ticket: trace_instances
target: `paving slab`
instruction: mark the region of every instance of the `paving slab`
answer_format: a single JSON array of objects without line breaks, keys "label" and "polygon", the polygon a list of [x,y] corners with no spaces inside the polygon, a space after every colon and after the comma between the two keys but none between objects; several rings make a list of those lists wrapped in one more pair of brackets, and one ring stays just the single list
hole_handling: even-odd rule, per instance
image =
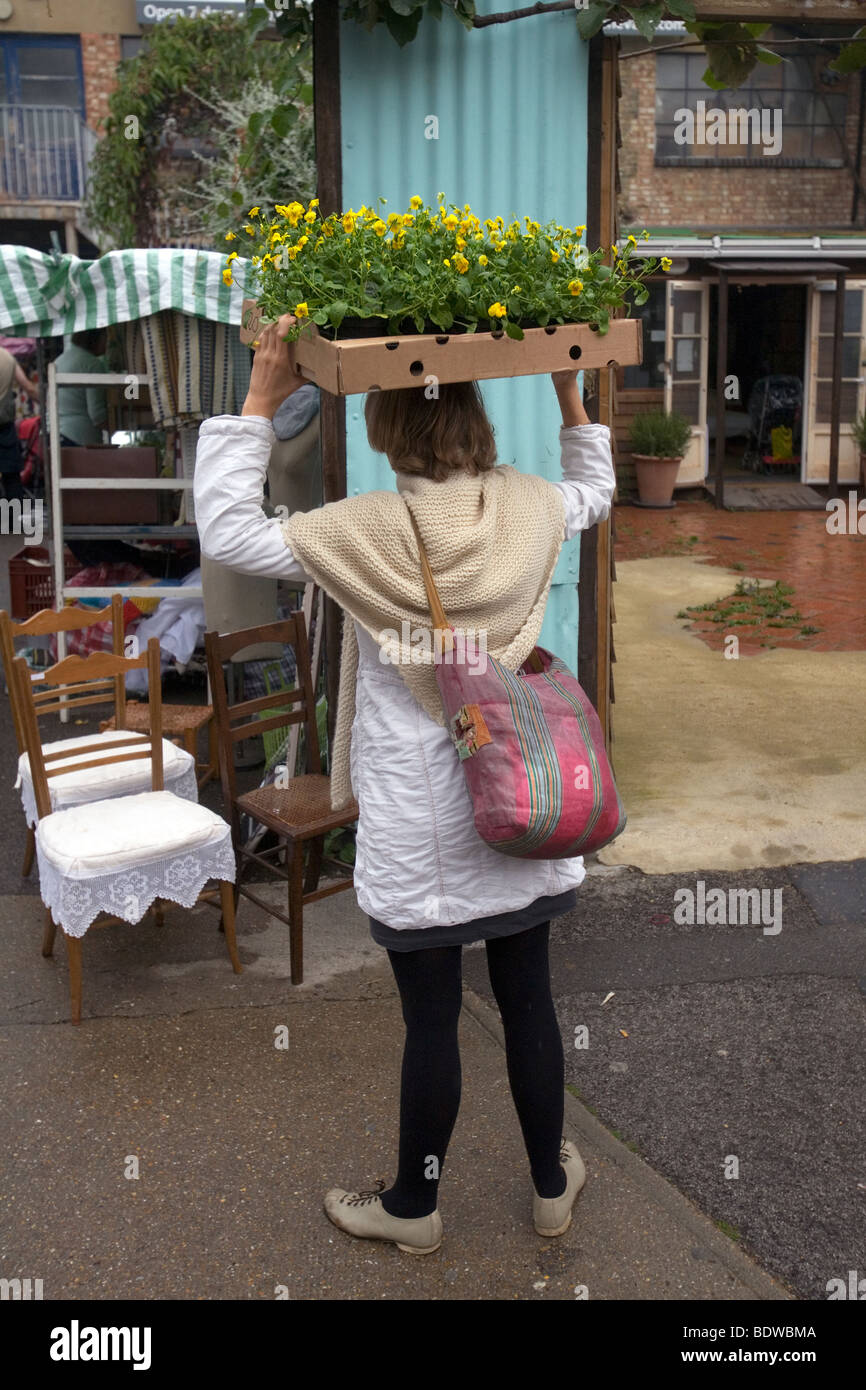
[{"label": "paving slab", "polygon": [[[0,1221],[3,1276],[42,1278],[45,1299],[272,1299],[281,1287],[294,1299],[574,1300],[593,1299],[779,1300],[790,1296],[691,1204],[599,1125],[572,1096],[567,1097],[566,1128],[584,1153],[589,1176],[568,1234],[544,1241],[531,1229],[531,1178],[511,1101],[497,1016],[473,991],[467,991],[460,1032],[464,1077],[463,1102],[440,1191],[445,1238],[440,1252],[421,1260],[382,1243],[354,1240],[330,1225],[320,1205],[329,1185],[367,1188],[393,1177],[403,1025],[386,957],[341,969],[341,951],[360,951],[365,921],[347,893],[318,904],[309,911],[308,938],[322,952],[307,984],[289,986],[285,928],[280,975],[272,927],[241,914],[242,977],[222,969],[222,943],[211,921],[194,919],[184,936],[180,913],[168,913],[165,928],[107,928],[85,942],[85,1021],[74,1029],[65,1018],[65,965],[40,958],[40,904],[28,897],[0,904],[0,926],[16,957],[16,978],[0,1004],[0,1068],[5,1098]],[[124,981],[122,999],[110,995]]]}]

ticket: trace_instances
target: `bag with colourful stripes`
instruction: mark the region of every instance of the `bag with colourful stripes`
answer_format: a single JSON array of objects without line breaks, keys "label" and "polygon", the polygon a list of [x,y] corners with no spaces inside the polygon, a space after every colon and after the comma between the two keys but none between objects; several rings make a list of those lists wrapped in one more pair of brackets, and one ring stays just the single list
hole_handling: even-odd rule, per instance
[{"label": "bag with colourful stripes", "polygon": [[511,856],[530,859],[559,859],[590,853],[606,845],[622,832],[627,821],[605,748],[603,732],[595,708],[563,661],[538,646],[515,673],[487,654],[482,664],[459,643],[444,613],[420,534],[412,517],[434,629],[441,636],[436,643],[436,676],[448,728],[462,765],[473,808],[476,831],[491,849]]}]

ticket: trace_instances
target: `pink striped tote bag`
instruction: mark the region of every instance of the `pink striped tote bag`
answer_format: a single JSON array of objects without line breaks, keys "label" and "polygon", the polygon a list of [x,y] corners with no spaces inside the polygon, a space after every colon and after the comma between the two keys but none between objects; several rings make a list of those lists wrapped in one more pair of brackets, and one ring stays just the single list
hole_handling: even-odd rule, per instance
[{"label": "pink striped tote bag", "polygon": [[476,830],[485,843],[502,854],[529,859],[559,859],[590,853],[611,842],[625,828],[626,818],[605,748],[603,732],[595,710],[573,674],[559,658],[537,646],[516,673],[486,654],[483,663],[458,640],[444,613],[421,536],[412,517],[434,630],[440,637],[436,644],[436,676],[446,721],[463,770],[472,803]]}]

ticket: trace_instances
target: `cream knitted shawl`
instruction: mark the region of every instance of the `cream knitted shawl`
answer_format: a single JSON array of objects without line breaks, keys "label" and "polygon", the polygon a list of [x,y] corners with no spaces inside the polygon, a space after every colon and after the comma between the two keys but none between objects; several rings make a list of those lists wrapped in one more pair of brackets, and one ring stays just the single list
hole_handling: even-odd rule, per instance
[{"label": "cream knitted shawl", "polygon": [[353,798],[349,761],[358,655],[353,618],[380,644],[399,642],[397,669],[415,698],[439,725],[444,721],[431,651],[404,645],[401,634],[432,626],[408,504],[422,537],[446,615],[456,629],[484,635],[487,653],[514,670],[525,660],[538,638],[549,588],[564,536],[564,506],[561,492],[544,479],[502,465],[474,477],[459,471],[442,482],[403,473],[396,474],[401,493],[378,491],[333,502],[308,513],[295,513],[282,524],[284,539],[309,574],[345,611],[337,716],[332,761],[331,807],[338,810]]}]

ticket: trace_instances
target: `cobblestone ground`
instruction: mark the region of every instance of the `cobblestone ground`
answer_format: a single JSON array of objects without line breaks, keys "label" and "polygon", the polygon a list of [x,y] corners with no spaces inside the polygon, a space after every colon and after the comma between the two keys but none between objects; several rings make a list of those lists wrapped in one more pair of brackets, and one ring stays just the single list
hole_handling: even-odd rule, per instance
[{"label": "cobblestone ground", "polygon": [[827,528],[829,514],[822,512],[719,512],[709,501],[683,501],[672,511],[639,510],[626,504],[615,509],[617,560],[688,555],[712,565],[738,571],[744,589],[749,590],[758,579],[764,592],[759,603],[751,592],[736,594],[735,586],[705,613],[691,612],[687,627],[714,648],[722,647],[724,634],[736,630],[742,655],[773,647],[791,647],[822,651],[864,651],[866,642],[866,533],[831,534]]}]

